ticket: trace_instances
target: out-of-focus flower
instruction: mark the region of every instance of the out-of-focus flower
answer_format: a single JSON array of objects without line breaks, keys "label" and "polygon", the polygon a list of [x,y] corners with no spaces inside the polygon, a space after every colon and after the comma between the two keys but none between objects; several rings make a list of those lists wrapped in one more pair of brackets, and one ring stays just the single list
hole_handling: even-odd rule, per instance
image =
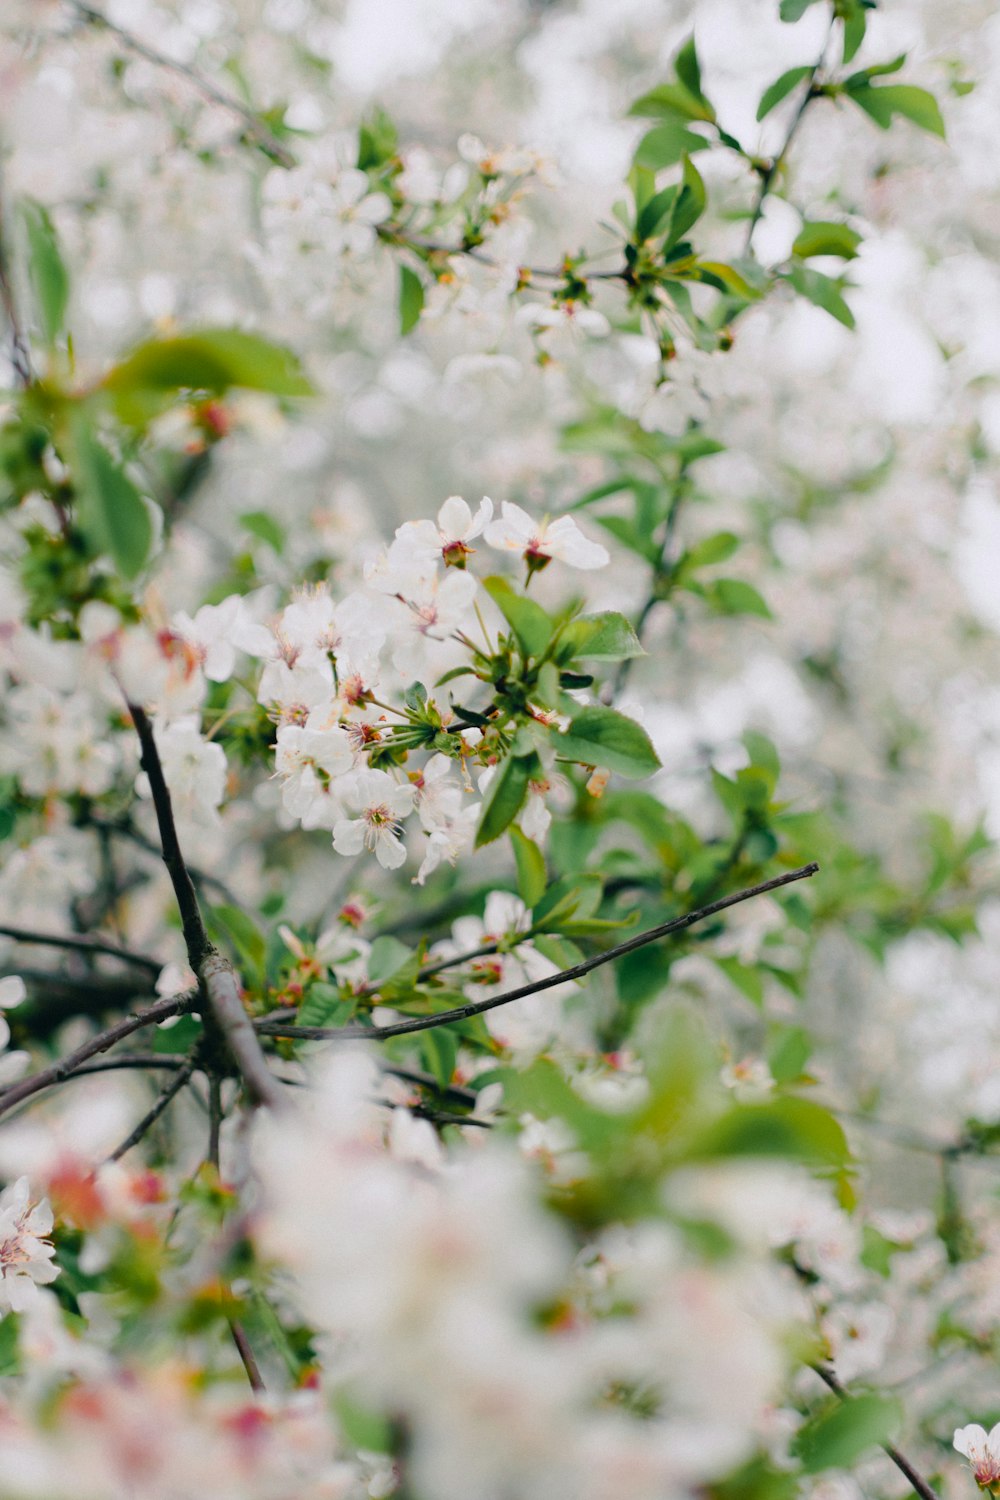
[{"label": "out-of-focus flower", "polygon": [[37,1286],[52,1282],[60,1272],[52,1263],[55,1251],[48,1237],[53,1225],[52,1211],[47,1199],[32,1203],[27,1176],[23,1176],[0,1194],[0,1311],[22,1311],[38,1295]]}]

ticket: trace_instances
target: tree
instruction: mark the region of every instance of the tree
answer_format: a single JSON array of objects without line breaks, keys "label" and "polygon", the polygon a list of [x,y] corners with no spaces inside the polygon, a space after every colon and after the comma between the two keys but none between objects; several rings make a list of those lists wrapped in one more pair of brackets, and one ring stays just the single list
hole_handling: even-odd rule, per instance
[{"label": "tree", "polygon": [[[962,70],[893,53],[890,25],[868,0],[789,0],[722,39],[697,5],[683,34],[636,29],[630,62],[618,60],[621,19],[548,14],[426,16],[413,0],[375,42],[354,7],[335,25],[308,3],[139,17],[71,1],[12,14],[13,137],[0,222],[0,281],[10,363],[2,430],[0,837],[6,961],[0,1138],[0,1318],[6,1495],[401,1495],[412,1500],[829,1495],[960,1493],[962,1453],[983,1489],[999,1482],[981,1381],[997,1346],[989,1283],[995,1223],[977,1206],[999,1129],[975,1041],[940,1067],[940,1035],[912,1004],[931,962],[949,1039],[985,945],[979,924],[992,890],[990,829],[953,795],[928,699],[990,644],[960,609],[925,634],[912,613],[953,586],[928,560],[959,475],[989,456],[965,415],[921,433],[928,401],[963,384],[872,288],[918,278],[882,227],[887,197],[929,262],[955,223],[942,105],[963,119]],[[616,131],[629,156],[619,193],[594,204],[554,186],[534,149],[483,144],[466,85],[490,64],[501,131],[535,68],[539,119],[562,45],[594,57],[635,99]],[[394,109],[326,96],[383,67]],[[64,153],[39,177],[37,150],[72,96]],[[871,339],[899,332],[910,380],[886,390],[887,355]]]}]

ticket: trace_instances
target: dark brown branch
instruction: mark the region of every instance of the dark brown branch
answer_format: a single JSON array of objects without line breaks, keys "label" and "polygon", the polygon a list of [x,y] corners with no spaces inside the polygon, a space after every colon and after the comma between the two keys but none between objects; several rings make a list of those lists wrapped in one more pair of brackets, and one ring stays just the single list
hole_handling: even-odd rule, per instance
[{"label": "dark brown branch", "polygon": [[83,1044],[57,1063],[7,1088],[0,1093],[0,1115],[4,1114],[24,1100],[53,1085],[61,1083],[75,1073],[82,1063],[108,1050],[119,1041],[139,1030],[190,1010],[196,997],[191,993],[163,999],[142,1012],[122,1020]]},{"label": "dark brown branch", "polygon": [[272,1074],[241,999],[239,983],[233,965],[210,943],[194,886],[180,847],[171,801],[151,723],[144,709],[129,702],[128,707],[140,741],[142,767],[148,777],[161,840],[163,859],[170,876],[181,917],[189,964],[198,976],[208,1002],[209,1015],[246,1086],[253,1104],[281,1105],[283,1097],[278,1083]]},{"label": "dark brown branch", "polygon": [[255,1393],[263,1393],[266,1389],[257,1361],[242,1324],[236,1320],[230,1320],[230,1327],[234,1343],[240,1356],[250,1385]]},{"label": "dark brown branch", "polygon": [[411,1018],[383,1027],[351,1027],[335,1028],[292,1026],[265,1021],[258,1024],[259,1034],[306,1040],[383,1040],[394,1036],[416,1032],[467,1019],[560,984],[579,979],[596,969],[644,946],[692,926],[732,906],[814,875],[820,869],[817,863],[810,864],[752,887],[726,896],[706,906],[648,930],[615,947],[547,977],[482,1001],[474,1002],[432,1015]]},{"label": "dark brown branch", "polygon": [[166,1084],[150,1109],[118,1147],[106,1158],[106,1162],[116,1162],[141,1141],[172,1101],[188,1083],[195,1068],[194,1058],[185,1061],[172,1079]]},{"label": "dark brown branch", "polygon": [[223,955],[213,950],[202,963],[199,970],[214,1020],[245,1083],[252,1102],[256,1105],[281,1106],[284,1097],[278,1082],[269,1067],[241,998],[237,977],[233,967]]},{"label": "dark brown branch", "polygon": [[195,890],[179,844],[169,790],[164,776],[152,725],[144,709],[129,702],[128,706],[140,743],[142,768],[148,778],[161,840],[162,858],[170,876],[181,917],[184,939],[191,968],[197,973],[212,949],[204,923]]},{"label": "dark brown branch", "polygon": [[[457,967],[480,958],[495,955],[498,951],[500,944],[496,941],[492,941],[477,948],[434,963],[423,966],[417,973],[417,982],[422,982],[435,975],[448,969]],[[526,932],[521,940],[528,941],[530,935]]]},{"label": "dark brown branch", "polygon": [[85,1063],[75,1069],[67,1081],[91,1074],[122,1070],[177,1071],[186,1067],[186,1059],[182,1056],[174,1054],[140,1053],[130,1053],[122,1056]]},{"label": "dark brown branch", "polygon": [[149,972],[158,975],[164,966],[162,961],[130,950],[114,943],[82,934],[51,934],[9,925],[0,925],[0,937],[8,937],[19,943],[63,948],[87,953],[111,956],[145,969]]},{"label": "dark brown branch", "polygon": [[[889,1444],[880,1444],[883,1450],[894,1464],[906,1478],[914,1492],[924,1500],[940,1500],[938,1494],[922,1476],[900,1450]],[[836,1396],[841,1399],[846,1399],[849,1393],[829,1367],[814,1364],[810,1367]]]},{"label": "dark brown branch", "polygon": [[113,21],[95,7],[80,0],[69,0],[69,4],[82,19],[90,24],[105,30],[123,46],[154,65],[185,79],[205,98],[239,117],[246,127],[248,135],[271,157],[281,166],[288,168],[296,165],[295,159],[254,111],[237,98],[191,67],[159,51]]}]

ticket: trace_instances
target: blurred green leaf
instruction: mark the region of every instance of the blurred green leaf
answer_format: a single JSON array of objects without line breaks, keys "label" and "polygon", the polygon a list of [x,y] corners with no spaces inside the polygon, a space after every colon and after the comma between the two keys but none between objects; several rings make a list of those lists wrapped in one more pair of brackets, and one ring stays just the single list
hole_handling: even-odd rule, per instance
[{"label": "blurred green leaf", "polygon": [[423,284],[419,276],[409,267],[401,265],[399,269],[399,309],[400,331],[403,336],[407,335],[418,323],[424,304],[425,296]]},{"label": "blurred green leaf", "polygon": [[100,549],[109,555],[124,578],[131,580],[139,573],[147,560],[153,540],[153,523],[149,508],[133,482],[97,437],[84,410],[79,407],[72,416],[72,472],[76,487],[82,527]]},{"label": "blurred green leaf", "polygon": [[815,1473],[832,1468],[847,1468],[869,1449],[890,1440],[898,1429],[902,1419],[900,1403],[894,1398],[874,1393],[866,1393],[837,1400],[805,1424],[793,1440],[792,1450],[799,1458],[806,1473]]},{"label": "blurred green leaf", "polygon": [[43,205],[31,199],[25,199],[22,204],[22,211],[27,233],[29,274],[38,308],[43,335],[50,346],[54,345],[63,328],[70,290],[69,275],[62,257],[57,235],[49,212]]},{"label": "blurred green leaf", "polygon": [[761,121],[791,92],[814,71],[811,65],[792,67],[777,78],[763,93],[756,114],[757,122]]}]

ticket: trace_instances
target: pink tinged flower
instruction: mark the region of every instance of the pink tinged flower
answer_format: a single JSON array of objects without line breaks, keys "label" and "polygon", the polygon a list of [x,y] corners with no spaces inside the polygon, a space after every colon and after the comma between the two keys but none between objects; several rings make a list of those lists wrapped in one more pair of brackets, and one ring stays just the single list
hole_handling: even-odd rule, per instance
[{"label": "pink tinged flower", "polygon": [[499,550],[521,553],[531,570],[540,570],[554,558],[574,567],[589,570],[604,566],[609,562],[609,554],[603,546],[587,539],[572,518],[564,516],[552,521],[537,522],[517,505],[504,500],[501,520],[491,522],[485,529],[485,542]]},{"label": "pink tinged flower", "polygon": [[276,750],[276,774],[282,777],[282,802],[286,811],[308,828],[322,826],[325,808],[329,802],[331,782],[350,771],[354,762],[354,753],[348,735],[337,726],[321,729],[285,723],[278,730]]},{"label": "pink tinged flower", "polygon": [[223,682],[229,679],[235,667],[236,647],[244,623],[245,605],[241,595],[231,595],[218,605],[205,605],[198,610],[193,618],[183,613],[176,615],[172,622],[172,628],[196,653],[205,676],[212,681]]},{"label": "pink tinged flower", "polygon": [[988,1433],[979,1424],[970,1424],[955,1431],[953,1441],[954,1448],[968,1459],[975,1480],[981,1488],[989,1488],[1000,1483],[1000,1423],[996,1423]]},{"label": "pink tinged flower", "polygon": [[0,1310],[23,1311],[37,1295],[37,1286],[54,1281],[59,1269],[51,1264],[55,1251],[48,1237],[53,1225],[52,1211],[47,1199],[36,1203],[30,1200],[28,1178],[23,1176],[0,1194]]},{"label": "pink tinged flower", "polygon": [[386,771],[366,770],[344,778],[339,790],[347,809],[356,815],[338,820],[333,829],[333,845],[337,852],[346,855],[356,855],[367,849],[375,854],[378,861],[384,868],[397,868],[404,863],[406,851],[402,839],[402,821],[413,810],[414,790],[410,784],[397,783]]}]

